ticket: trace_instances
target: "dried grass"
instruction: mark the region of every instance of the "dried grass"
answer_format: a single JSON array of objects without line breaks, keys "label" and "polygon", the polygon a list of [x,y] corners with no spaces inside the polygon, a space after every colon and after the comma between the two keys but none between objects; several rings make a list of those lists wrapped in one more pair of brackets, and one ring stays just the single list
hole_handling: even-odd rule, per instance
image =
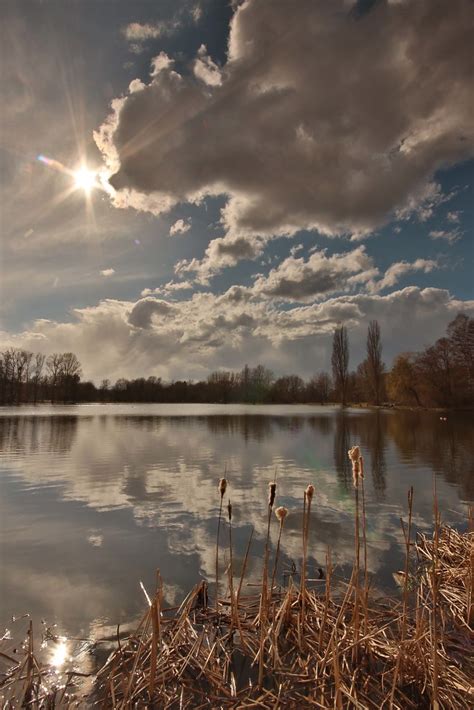
[{"label": "dried grass", "polygon": [[[416,541],[410,541],[412,493],[409,495],[409,525],[404,529],[407,556],[404,575],[403,599],[369,598],[367,585],[360,589],[360,559],[355,566],[350,582],[342,588],[334,586],[329,550],[324,584],[311,589],[308,579],[300,588],[291,581],[282,591],[263,580],[258,594],[244,595],[242,590],[249,551],[249,544],[236,594],[232,579],[230,597],[209,602],[206,581],[195,586],[177,610],[163,609],[161,579],[135,632],[120,642],[96,677],[94,690],[87,700],[76,700],[69,685],[48,695],[43,678],[48,671],[40,667],[34,655],[32,626],[20,662],[3,653],[2,662],[8,667],[0,681],[3,707],[53,708],[66,707],[199,709],[204,708],[404,708],[472,708],[474,704],[472,653],[474,532],[461,533],[436,521],[434,536],[419,535]],[[417,560],[415,573],[409,574],[411,550],[415,549]]]}]

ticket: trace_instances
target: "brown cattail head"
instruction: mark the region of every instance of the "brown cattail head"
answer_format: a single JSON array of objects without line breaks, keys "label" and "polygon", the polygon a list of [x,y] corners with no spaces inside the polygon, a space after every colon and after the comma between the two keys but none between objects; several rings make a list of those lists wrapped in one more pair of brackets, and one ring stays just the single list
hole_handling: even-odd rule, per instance
[{"label": "brown cattail head", "polygon": [[228,513],[228,519],[230,523],[232,519],[232,505],[230,501],[229,499],[227,507]]},{"label": "brown cattail head", "polygon": [[360,477],[362,480],[364,477],[364,460],[362,456],[360,456]]},{"label": "brown cattail head", "polygon": [[359,446],[353,446],[348,452],[349,457],[352,462],[359,461],[360,457],[360,450]]},{"label": "brown cattail head", "polygon": [[276,489],[277,485],[276,482],[272,482],[270,483],[269,484],[269,488],[268,503],[269,507],[273,507],[274,501],[275,501]]},{"label": "brown cattail head", "polygon": [[225,478],[221,478],[219,482],[219,484],[218,489],[221,497],[222,499],[226,491],[227,485],[227,481]]},{"label": "brown cattail head", "polygon": [[358,446],[353,446],[348,452],[349,459],[351,460],[352,464],[353,483],[356,488],[359,482],[359,478],[363,477],[362,458],[360,454],[360,450]]},{"label": "brown cattail head", "polygon": [[284,521],[288,513],[288,509],[282,506],[281,506],[277,508],[276,507],[275,514],[276,516],[279,521],[281,526],[283,526]]},{"label": "brown cattail head", "polygon": [[305,492],[305,496],[309,503],[310,502],[311,502],[315,491],[314,486],[311,484],[309,484],[306,489]]}]

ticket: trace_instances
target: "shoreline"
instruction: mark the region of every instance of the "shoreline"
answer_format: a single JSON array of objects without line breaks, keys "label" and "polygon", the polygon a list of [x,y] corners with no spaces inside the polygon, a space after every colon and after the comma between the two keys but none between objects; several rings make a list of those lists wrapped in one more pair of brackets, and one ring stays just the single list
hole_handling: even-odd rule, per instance
[{"label": "shoreline", "polygon": [[[377,596],[368,585],[362,561],[356,562],[350,580],[334,581],[331,557],[328,551],[324,575],[319,584],[305,578],[304,565],[300,582],[289,580],[287,587],[267,587],[263,580],[250,586],[262,586],[262,592],[241,592],[247,564],[247,552],[241,572],[228,576],[227,592],[212,596],[216,584],[211,581],[197,583],[178,608],[164,608],[161,577],[158,572],[156,592],[149,594],[142,585],[147,608],[135,630],[117,632],[114,646],[106,659],[90,672],[68,663],[64,640],[53,633],[47,637],[57,661],[43,664],[38,655],[38,641],[31,620],[23,644],[4,636],[0,642],[3,669],[0,690],[5,707],[84,707],[122,708],[127,707],[228,708],[257,706],[269,710],[284,702],[286,707],[345,707],[348,701],[368,710],[382,707],[390,697],[393,708],[426,707],[436,703],[458,710],[472,706],[474,691],[471,681],[472,664],[464,651],[469,647],[474,619],[474,603],[468,592],[472,570],[473,532],[460,533],[453,527],[436,525],[432,536],[422,534],[411,540],[411,508],[409,504],[405,571],[398,573],[401,594]],[[302,551],[305,555],[305,529],[309,531],[312,493],[307,489]],[[417,564],[410,563],[412,550],[416,551]],[[365,531],[365,516],[359,519]],[[89,650],[99,660],[98,651]]]},{"label": "shoreline", "polygon": [[0,411],[9,408],[19,409],[29,407],[39,407],[44,406],[53,407],[76,406],[106,406],[115,405],[120,406],[131,405],[135,406],[172,405],[190,405],[197,406],[214,405],[218,406],[281,407],[300,407],[338,408],[342,411],[349,409],[360,409],[378,411],[399,411],[428,412],[449,412],[453,413],[468,412],[474,412],[474,407],[436,407],[396,404],[388,404],[378,405],[367,403],[350,403],[343,405],[338,402],[327,402],[323,403],[313,402],[287,402],[283,403],[273,402],[235,402],[201,401],[191,402],[187,401],[171,402],[156,401],[145,402],[138,400],[133,400],[120,402],[114,401],[86,401],[54,402],[45,400],[40,402],[24,402],[0,405]]}]

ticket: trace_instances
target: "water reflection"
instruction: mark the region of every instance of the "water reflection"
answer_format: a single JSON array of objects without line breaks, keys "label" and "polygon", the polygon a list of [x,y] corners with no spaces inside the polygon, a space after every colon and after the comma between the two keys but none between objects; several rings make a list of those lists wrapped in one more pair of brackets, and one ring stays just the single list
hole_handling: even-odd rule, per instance
[{"label": "water reflection", "polygon": [[333,445],[334,466],[341,483],[345,490],[349,491],[352,484],[352,480],[351,467],[349,462],[347,453],[352,444],[350,437],[350,422],[346,412],[338,412],[335,417],[336,423]]},{"label": "water reflection", "polygon": [[[466,509],[462,502],[473,498],[474,458],[472,445],[473,417],[451,415],[445,423],[433,414],[314,408],[261,408],[222,408],[174,407],[168,417],[164,406],[57,408],[51,417],[47,408],[37,408],[38,414],[11,409],[0,412],[0,442],[2,546],[2,617],[26,611],[65,624],[69,632],[86,634],[93,619],[96,627],[129,619],[144,603],[137,581],[152,589],[157,566],[168,584],[165,595],[172,604],[201,576],[213,579],[215,534],[218,508],[217,482],[226,467],[233,509],[236,564],[242,556],[252,527],[256,530],[251,567],[257,574],[265,535],[267,483],[278,472],[278,503],[290,508],[282,544],[283,565],[301,564],[301,506],[303,490],[310,481],[317,486],[311,534],[311,570],[324,564],[327,545],[332,547],[334,561],[342,567],[351,564],[353,553],[353,489],[347,451],[352,444],[360,443],[365,457],[370,569],[378,586],[392,585],[392,571],[400,567],[403,547],[399,519],[406,509],[406,490],[415,486],[415,521],[418,528],[429,528],[432,514],[431,485],[432,470],[438,475],[438,495],[447,520],[461,521]],[[228,561],[222,554],[223,571]]]},{"label": "water reflection", "polygon": [[44,418],[36,416],[20,416],[10,417],[0,417],[0,452],[28,455],[41,451],[47,451],[51,453],[66,453],[71,449],[76,434],[78,421],[76,416],[69,416],[47,417],[45,426]]}]

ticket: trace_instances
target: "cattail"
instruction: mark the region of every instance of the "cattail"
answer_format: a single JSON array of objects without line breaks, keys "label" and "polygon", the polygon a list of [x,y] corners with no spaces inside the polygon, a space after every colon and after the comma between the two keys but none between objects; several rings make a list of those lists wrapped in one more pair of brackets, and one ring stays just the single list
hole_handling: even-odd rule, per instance
[{"label": "cattail", "polygon": [[359,446],[353,446],[348,452],[349,459],[353,462],[358,461],[360,458],[360,450]]},{"label": "cattail", "polygon": [[305,588],[306,580],[307,554],[311,506],[312,501],[315,489],[313,485],[309,484],[304,492],[303,528],[303,561],[301,579],[301,590],[302,594],[301,599],[301,620],[304,624],[305,614],[305,596],[306,592]]},{"label": "cattail", "polygon": [[275,500],[276,490],[277,485],[275,482],[271,482],[270,484],[269,482],[269,489],[268,504],[270,508],[272,508]]},{"label": "cattail", "polygon": [[[353,620],[355,640],[356,642],[353,647],[352,654],[353,662],[356,662],[359,652],[359,634],[360,630],[359,613],[360,595],[359,582],[360,559],[359,502],[359,479],[363,480],[363,464],[359,446],[353,446],[348,452],[348,456],[352,463],[353,484],[355,491],[355,566],[354,571],[355,575],[355,604]],[[365,500],[363,497],[364,511],[365,509]],[[364,488],[362,482],[362,493],[364,493]]]},{"label": "cattail", "polygon": [[348,452],[348,456],[352,463],[352,467],[353,481],[354,487],[357,487],[359,482],[359,478],[363,476],[363,470],[361,476],[361,458],[359,446],[353,446]]},{"label": "cattail", "polygon": [[[227,482],[226,478],[221,478],[219,482],[218,489],[220,496],[220,502],[218,522],[216,542],[216,561],[215,565],[216,569],[215,580],[216,578],[216,613],[218,613],[218,603],[219,581],[219,537],[221,521],[222,513],[223,501],[223,497],[226,491],[227,486]],[[230,506],[230,500],[229,503]]]},{"label": "cattail", "polygon": [[225,478],[221,478],[219,482],[219,484],[218,489],[221,496],[222,499],[226,491],[227,485],[227,481]]},{"label": "cattail", "polygon": [[288,509],[282,506],[280,506],[275,510],[275,514],[280,523],[280,525],[283,525],[285,519],[288,513]]},{"label": "cattail", "polygon": [[267,616],[268,596],[268,562],[271,518],[271,512],[274,504],[276,492],[276,482],[269,482],[268,505],[268,511],[267,532],[265,546],[261,593],[259,614],[260,626],[260,649],[258,679],[258,684],[261,688],[263,681],[264,659],[264,647],[266,634],[265,627]]},{"label": "cattail", "polygon": [[313,485],[311,484],[309,484],[306,489],[305,491],[305,495],[309,503],[312,500],[314,493],[315,490]]},{"label": "cattail", "polygon": [[279,557],[282,531],[285,519],[288,513],[288,509],[282,506],[275,509],[275,514],[280,524],[279,533],[276,552],[273,570],[270,590],[270,596],[272,595],[274,587]]},{"label": "cattail", "polygon": [[232,519],[232,505],[230,501],[229,499],[227,507],[228,513],[228,519],[230,523]]}]

